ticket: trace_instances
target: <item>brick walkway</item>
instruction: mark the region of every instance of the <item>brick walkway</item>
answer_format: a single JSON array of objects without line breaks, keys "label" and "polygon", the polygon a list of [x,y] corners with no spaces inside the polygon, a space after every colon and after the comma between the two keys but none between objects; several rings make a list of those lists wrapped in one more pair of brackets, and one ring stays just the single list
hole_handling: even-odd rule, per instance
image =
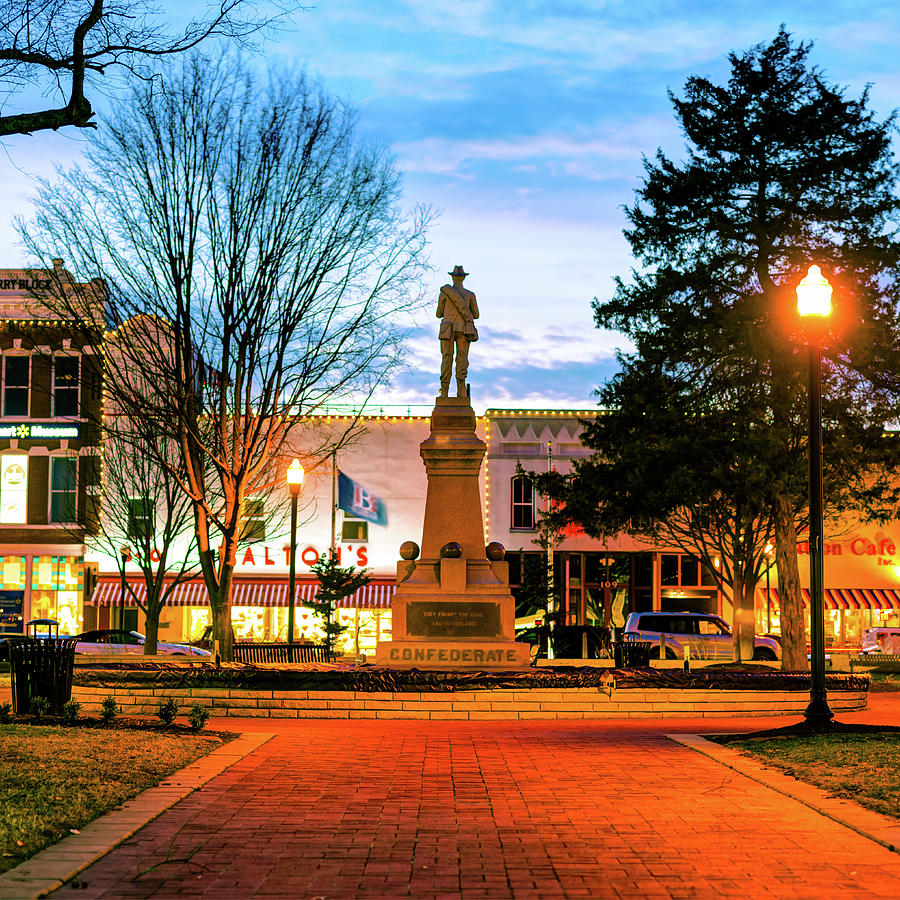
[{"label": "brick walkway", "polygon": [[[229,722],[229,727],[279,734],[150,824],[52,896],[86,898],[200,897],[367,898],[432,898],[805,897],[896,897],[900,880],[900,856],[812,810],[665,738],[667,732],[747,730],[787,724],[785,720],[734,720],[589,721],[465,723],[386,721]],[[841,717],[845,721],[898,722],[900,699],[876,694],[871,711]]]}]

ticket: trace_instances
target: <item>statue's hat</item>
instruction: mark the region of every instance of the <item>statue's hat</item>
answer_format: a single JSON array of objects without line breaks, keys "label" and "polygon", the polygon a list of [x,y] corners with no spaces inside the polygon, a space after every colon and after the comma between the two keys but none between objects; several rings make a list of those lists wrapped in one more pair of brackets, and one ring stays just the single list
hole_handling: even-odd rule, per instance
[{"label": "statue's hat", "polygon": [[465,272],[461,265],[456,265],[452,271],[448,272],[449,275],[454,276],[466,276],[470,273]]}]

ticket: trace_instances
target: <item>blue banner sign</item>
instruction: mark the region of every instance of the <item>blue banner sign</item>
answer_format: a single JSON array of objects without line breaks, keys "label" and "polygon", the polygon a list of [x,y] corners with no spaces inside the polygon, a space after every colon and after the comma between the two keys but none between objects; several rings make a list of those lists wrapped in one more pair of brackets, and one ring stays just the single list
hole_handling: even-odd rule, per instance
[{"label": "blue banner sign", "polygon": [[338,471],[338,507],[343,510],[361,519],[380,525],[387,525],[387,514],[384,502],[360,484]]}]

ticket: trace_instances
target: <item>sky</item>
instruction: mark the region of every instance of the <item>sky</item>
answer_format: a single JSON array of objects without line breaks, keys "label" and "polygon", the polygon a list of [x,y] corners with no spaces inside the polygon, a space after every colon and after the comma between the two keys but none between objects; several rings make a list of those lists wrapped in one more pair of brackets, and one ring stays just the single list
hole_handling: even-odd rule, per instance
[{"label": "sky", "polygon": [[[434,309],[439,288],[457,263],[470,273],[465,285],[478,296],[480,341],[471,347],[469,378],[475,411],[491,408],[595,408],[594,388],[616,371],[615,350],[628,348],[623,336],[594,328],[590,300],[610,297],[616,275],[626,278],[635,264],[621,230],[628,224],[622,206],[632,203],[642,175],[642,157],[659,149],[678,159],[684,148],[666,91],[679,92],[694,73],[721,82],[728,77],[727,53],[772,40],[782,22],[797,40],[814,41],[811,61],[855,97],[871,83],[871,107],[882,117],[900,103],[900,9],[894,0],[782,0],[778,4],[746,0],[320,0],[305,0],[306,8],[292,14],[284,28],[258,50],[257,64],[302,64],[330,91],[358,107],[360,134],[390,146],[404,175],[404,204],[428,204],[439,213],[430,233],[430,272],[423,285],[427,303],[406,341],[409,367],[373,401],[386,412],[425,410],[436,396],[440,358]],[[51,176],[55,164],[76,163],[90,134],[43,134],[6,140],[0,150],[0,268],[26,264],[9,218],[28,214],[32,175]],[[161,6],[182,12],[204,7],[202,0],[160,0]]]}]

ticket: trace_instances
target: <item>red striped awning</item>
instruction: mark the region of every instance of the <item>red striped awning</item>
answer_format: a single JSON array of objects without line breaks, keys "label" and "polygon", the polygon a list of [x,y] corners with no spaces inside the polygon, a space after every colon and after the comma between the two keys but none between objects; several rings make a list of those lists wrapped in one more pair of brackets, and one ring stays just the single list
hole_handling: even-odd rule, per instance
[{"label": "red striped awning", "polygon": [[[288,583],[286,579],[235,579],[231,606],[238,607],[286,607],[288,603]],[[340,608],[390,608],[392,598],[396,588],[395,580],[379,579],[372,582],[335,605]],[[207,606],[206,589],[202,580],[192,580],[171,587],[165,599],[165,606]],[[101,576],[93,593],[88,602],[96,606],[116,607],[120,605],[122,594],[121,580],[116,576]],[[301,606],[314,600],[319,585],[315,579],[297,579],[295,587],[296,605]],[[127,579],[125,587],[125,606],[136,606],[136,599],[144,602],[146,595],[146,587],[143,579]]]},{"label": "red striped awning", "polygon": [[[900,609],[900,591],[892,589],[865,589],[833,588],[824,590],[825,608],[833,610],[873,610]],[[775,608],[779,608],[779,591],[775,588],[769,589],[769,595]],[[766,604],[766,591],[763,587],[756,592],[761,604]],[[805,588],[802,591],[804,606],[809,607],[809,590]]]}]

